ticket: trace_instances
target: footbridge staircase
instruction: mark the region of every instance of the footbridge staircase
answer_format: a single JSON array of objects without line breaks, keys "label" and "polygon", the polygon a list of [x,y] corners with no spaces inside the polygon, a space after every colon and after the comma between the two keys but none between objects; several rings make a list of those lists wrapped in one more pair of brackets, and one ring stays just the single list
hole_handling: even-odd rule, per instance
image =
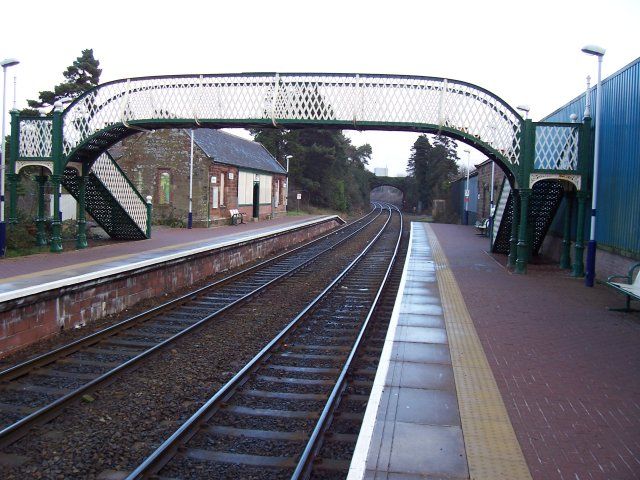
[{"label": "footbridge staircase", "polygon": [[[564,193],[564,188],[560,181],[554,180],[547,180],[535,184],[532,188],[527,232],[529,239],[530,251],[531,255],[537,255],[559,207]],[[515,196],[508,181],[505,179],[501,188],[493,218],[492,249],[494,253],[508,254],[510,249],[511,230],[514,212]]]},{"label": "footbridge staircase", "polygon": [[[108,153],[103,153],[93,164],[85,180],[85,209],[97,223],[112,238],[120,240],[138,240],[148,238],[149,234],[149,228],[146,202],[114,160]],[[80,190],[83,179],[76,168],[65,168],[62,184],[65,188],[77,201],[81,200]]]}]

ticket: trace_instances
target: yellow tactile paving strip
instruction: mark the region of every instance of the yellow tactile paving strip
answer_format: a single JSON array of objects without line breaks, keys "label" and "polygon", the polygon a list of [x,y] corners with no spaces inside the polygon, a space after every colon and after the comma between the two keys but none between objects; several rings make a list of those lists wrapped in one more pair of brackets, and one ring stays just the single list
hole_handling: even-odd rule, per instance
[{"label": "yellow tactile paving strip", "polygon": [[514,431],[492,372],[460,290],[451,270],[447,259],[432,228],[425,223],[435,265],[453,366],[470,477],[473,480],[526,480],[532,478]]}]

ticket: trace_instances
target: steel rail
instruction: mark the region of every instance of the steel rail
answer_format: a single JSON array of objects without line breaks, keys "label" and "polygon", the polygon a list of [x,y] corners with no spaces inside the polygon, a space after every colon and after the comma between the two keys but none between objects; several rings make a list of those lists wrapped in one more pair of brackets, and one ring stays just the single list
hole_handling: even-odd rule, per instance
[{"label": "steel rail", "polygon": [[[87,336],[1,371],[0,372],[0,382],[7,382],[24,375],[35,368],[40,368],[53,362],[62,357],[67,356],[81,349],[92,345],[102,339],[132,327],[155,315],[189,300],[209,289],[218,287],[252,271],[257,270],[321,241],[354,225],[355,221],[303,245],[235,273],[229,276],[206,285],[179,297],[168,301]],[[358,223],[375,212],[375,207],[365,216],[358,220]]]},{"label": "steel rail", "polygon": [[392,220],[392,211],[388,207],[389,217],[376,235],[353,261],[335,277],[333,281],[314,299],[282,330],[232,378],[224,385],[133,471],[124,480],[133,480],[147,478],[158,473],[174,457],[181,447],[197,434],[201,426],[211,418],[217,411],[221,403],[233,394],[235,389],[243,384],[247,379],[249,375],[259,368],[264,361],[289,333],[293,331],[301,322],[334,288],[368,253]]},{"label": "steel rail", "polygon": [[[328,247],[304,262],[261,285],[249,293],[214,312],[181,331],[151,347],[83,385],[0,430],[0,448],[4,448],[23,436],[36,425],[47,421],[56,416],[68,405],[87,393],[114,381],[116,376],[139,366],[142,360],[159,350],[201,327],[212,319],[256,295],[264,289],[303,268],[328,251],[333,249],[361,231],[374,221],[380,214],[335,244]],[[122,331],[135,326],[172,307],[181,301],[193,298],[204,290],[219,286],[253,270],[292,254],[338,232],[334,231],[314,241],[249,268],[157,307],[84,338],[5,371],[14,373],[13,379],[26,374],[35,369],[49,364]],[[16,375],[16,370],[23,368],[32,361],[34,363],[28,371]],[[358,222],[378,212],[377,206]],[[340,228],[342,232],[346,227],[353,226],[355,222]],[[45,359],[49,355],[56,354],[56,358]],[[126,323],[136,321],[132,324]]]},{"label": "steel rail", "polygon": [[390,276],[391,271],[396,260],[399,249],[403,231],[403,218],[401,213],[398,209],[394,209],[398,212],[400,219],[400,227],[397,240],[391,260],[365,320],[362,325],[348,357],[340,373],[337,381],[320,415],[313,431],[291,477],[292,480],[297,480],[303,478],[307,478],[311,471],[312,463],[320,448],[323,434],[328,426],[345,386],[345,380],[354,358],[361,345],[370,321],[378,304],[380,298]]}]

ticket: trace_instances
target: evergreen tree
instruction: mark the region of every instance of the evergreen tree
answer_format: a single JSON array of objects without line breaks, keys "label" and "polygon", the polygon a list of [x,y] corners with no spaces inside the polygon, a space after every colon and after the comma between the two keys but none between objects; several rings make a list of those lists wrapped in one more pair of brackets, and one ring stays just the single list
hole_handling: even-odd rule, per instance
[{"label": "evergreen tree", "polygon": [[419,205],[420,209],[430,209],[434,199],[443,197],[449,187],[449,183],[459,170],[456,161],[458,159],[454,141],[444,136],[436,136],[432,145],[427,135],[423,134],[419,136],[412,148],[407,170],[413,180],[411,195]]},{"label": "evergreen tree", "polygon": [[360,210],[367,207],[369,200],[369,181],[373,174],[365,169],[373,151],[368,144],[357,147],[339,130],[323,129],[301,129],[297,130],[269,129],[252,129],[253,138],[262,144],[284,167],[286,163],[286,155],[292,155],[289,174],[290,193],[303,189],[309,197],[312,204],[321,207],[327,207],[342,211]]},{"label": "evergreen tree", "polygon": [[28,115],[39,114],[40,109],[46,109],[51,110],[55,102],[61,101],[66,105],[86,91],[98,85],[102,70],[99,68],[100,62],[94,58],[93,49],[84,49],[81,54],[71,65],[67,67],[63,74],[65,81],[55,86],[53,91],[46,90],[39,92],[39,96],[38,100],[28,100],[29,109],[24,109],[21,113]]}]

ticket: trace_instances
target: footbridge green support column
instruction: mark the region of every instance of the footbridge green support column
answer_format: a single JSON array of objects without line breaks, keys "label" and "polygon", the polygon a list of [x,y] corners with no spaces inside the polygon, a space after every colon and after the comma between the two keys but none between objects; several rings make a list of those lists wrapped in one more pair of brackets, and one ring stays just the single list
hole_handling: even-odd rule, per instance
[{"label": "footbridge green support column", "polygon": [[584,231],[586,206],[589,196],[588,191],[579,191],[576,196],[578,201],[577,222],[574,261],[571,276],[576,277],[583,277],[585,272],[584,269],[584,251],[585,247],[584,242]]},{"label": "footbridge green support column", "polygon": [[41,171],[41,175],[37,175],[35,179],[38,185],[37,190],[37,209],[36,226],[37,230],[36,237],[36,245],[41,246],[47,245],[47,237],[45,229],[46,220],[45,207],[45,188],[47,180],[47,176]]},{"label": "footbridge green support column", "polygon": [[17,186],[19,179],[19,177],[16,172],[16,161],[18,157],[19,149],[19,111],[15,109],[11,111],[11,126],[10,149],[9,161],[7,165],[8,169],[8,172],[6,176],[9,189],[9,209],[8,222],[10,226],[17,224]]},{"label": "footbridge green support column", "polygon": [[514,269],[516,265],[517,255],[518,231],[520,214],[519,207],[520,204],[519,199],[519,194],[517,189],[513,189],[512,192],[513,211],[509,243],[510,245],[507,266]]},{"label": "footbridge green support column", "polygon": [[152,197],[147,195],[146,199],[147,221],[146,236],[148,239],[151,238],[152,218]]},{"label": "footbridge green support column", "polygon": [[526,274],[529,254],[528,233],[528,217],[529,199],[531,195],[531,189],[521,189],[518,191],[520,199],[520,220],[518,230],[517,255],[515,273],[522,274]]},{"label": "footbridge green support column", "polygon": [[531,195],[531,190],[529,187],[530,173],[534,166],[535,154],[535,127],[531,119],[526,119],[523,124],[523,129],[521,139],[521,161],[520,166],[521,170],[519,183],[521,187],[518,191],[520,199],[520,213],[518,230],[517,257],[514,273],[522,274],[526,274],[529,255],[528,230],[528,219],[529,199]]},{"label": "footbridge green support column", "polygon": [[560,262],[560,268],[565,269],[571,268],[571,216],[573,205],[573,201],[574,193],[571,191],[565,191],[565,211],[563,229],[563,235],[562,248]]},{"label": "footbridge green support column", "polygon": [[87,248],[88,245],[86,233],[86,212],[85,214],[86,202],[85,194],[86,188],[86,180],[89,172],[89,168],[87,164],[83,162],[82,167],[82,171],[79,179],[79,197],[77,229],[76,248],[81,249]]},{"label": "footbridge green support column", "polygon": [[593,152],[593,147],[591,139],[591,118],[587,115],[583,120],[580,132],[579,145],[579,152],[578,171],[581,175],[582,181],[580,189],[576,192],[577,204],[576,235],[574,250],[574,259],[572,267],[571,276],[576,277],[584,277],[585,273],[584,257],[585,243],[584,239],[585,235],[585,221],[587,202],[589,199],[589,186],[586,178],[592,174]]},{"label": "footbridge green support column", "polygon": [[53,175],[51,175],[51,182],[53,189],[53,209],[52,232],[50,251],[55,253],[63,251],[62,243],[61,230],[60,198],[59,194],[60,190],[63,172],[63,134],[62,111],[62,105],[56,102],[52,120],[52,146],[53,168]]}]

